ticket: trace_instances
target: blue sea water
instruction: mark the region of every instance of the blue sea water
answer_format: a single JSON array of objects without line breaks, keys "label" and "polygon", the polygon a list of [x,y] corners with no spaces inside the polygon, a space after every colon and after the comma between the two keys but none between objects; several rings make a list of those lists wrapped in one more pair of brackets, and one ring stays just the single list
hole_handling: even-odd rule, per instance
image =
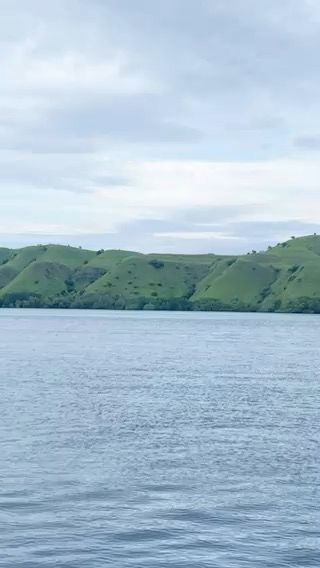
[{"label": "blue sea water", "polygon": [[13,568],[59,567],[64,568],[165,568],[245,568],[320,567],[320,317],[303,315],[17,310],[2,310],[0,310],[0,567]]}]

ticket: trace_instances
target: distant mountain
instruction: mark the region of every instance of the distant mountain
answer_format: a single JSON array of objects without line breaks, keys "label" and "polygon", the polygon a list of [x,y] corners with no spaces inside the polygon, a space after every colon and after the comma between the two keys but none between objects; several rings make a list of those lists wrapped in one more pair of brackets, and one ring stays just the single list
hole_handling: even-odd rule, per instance
[{"label": "distant mountain", "polygon": [[262,252],[252,252],[242,256],[146,254],[120,250],[94,251],[59,245],[40,245],[14,250],[0,247],[0,307],[43,307],[66,308],[197,310],[224,311],[267,311],[320,313],[320,236],[314,235],[289,240]]}]

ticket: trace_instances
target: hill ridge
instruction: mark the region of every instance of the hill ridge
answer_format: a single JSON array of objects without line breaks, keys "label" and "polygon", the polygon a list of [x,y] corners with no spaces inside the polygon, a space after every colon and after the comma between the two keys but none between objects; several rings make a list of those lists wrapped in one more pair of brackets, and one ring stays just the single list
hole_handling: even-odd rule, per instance
[{"label": "hill ridge", "polygon": [[44,244],[14,249],[0,247],[0,307],[32,307],[126,309],[200,310],[223,311],[260,311],[320,313],[320,236],[315,234],[291,239],[259,252],[253,251],[243,255],[147,253],[114,249],[97,251],[66,245]]}]

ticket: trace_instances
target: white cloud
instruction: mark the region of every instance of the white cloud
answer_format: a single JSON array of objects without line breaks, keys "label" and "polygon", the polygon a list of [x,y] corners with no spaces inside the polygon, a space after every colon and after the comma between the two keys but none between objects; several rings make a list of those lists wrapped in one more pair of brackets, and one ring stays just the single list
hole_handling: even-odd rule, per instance
[{"label": "white cloud", "polygon": [[[30,231],[82,233],[104,233],[117,230],[124,224],[144,219],[173,220],[179,217],[179,211],[185,211],[202,210],[225,207],[232,207],[230,222],[283,221],[294,220],[307,223],[317,223],[320,205],[320,164],[316,161],[288,160],[256,163],[167,162],[138,162],[116,163],[102,157],[86,155],[81,163],[76,156],[56,156],[56,160],[50,165],[50,157],[44,155],[41,171],[33,170],[35,177],[34,184],[25,185],[22,179],[0,185],[1,204],[0,221],[3,227],[9,217],[16,231],[19,225],[26,227],[24,218],[30,219]],[[190,234],[195,238],[229,238],[234,236],[223,230],[203,231],[180,231],[180,238],[188,238]],[[123,175],[128,184],[112,185],[112,177]],[[111,175],[111,184],[105,185],[104,176]],[[167,237],[177,232],[170,231],[160,234]],[[28,167],[28,156],[24,156],[24,167]],[[55,189],[54,182],[58,180],[59,195]],[[29,167],[27,178],[31,179],[31,171]],[[61,226],[56,220],[61,218]],[[229,221],[225,216],[223,223]]]},{"label": "white cloud", "polygon": [[[262,220],[279,219],[297,219],[312,223],[317,220],[318,214],[315,204],[320,205],[320,165],[318,161],[302,160],[281,160],[266,162],[227,162],[221,163],[180,161],[129,163],[123,166],[123,170],[130,181],[130,186],[115,192],[109,188],[97,188],[96,195],[102,204],[111,201],[113,208],[119,200],[125,209],[131,207],[135,213],[144,217],[157,214],[159,218],[177,214],[180,209],[184,209],[229,206],[242,206],[238,219],[247,220],[258,218]],[[256,213],[243,214],[244,205],[255,206]]]},{"label": "white cloud", "polygon": [[[101,234],[120,231],[130,223],[162,222],[170,225],[149,231],[159,240],[231,240],[240,236],[233,231],[235,224],[279,223],[300,224],[317,223],[320,204],[320,167],[318,158],[320,131],[318,55],[320,44],[318,3],[314,0],[271,0],[260,6],[253,0],[195,3],[190,0],[165,0],[156,3],[141,1],[56,0],[53,4],[32,0],[24,5],[14,0],[3,9],[0,29],[1,92],[0,97],[0,233]],[[210,228],[209,210],[225,210]],[[180,226],[181,211],[187,216],[191,226]]]},{"label": "white cloud", "polygon": [[125,93],[131,95],[148,92],[153,92],[159,88],[141,73],[134,72],[131,68],[128,54],[112,49],[100,60],[85,52],[69,50],[56,54],[41,54],[41,47],[33,40],[20,43],[9,42],[1,47],[1,70],[3,91],[18,90],[28,93],[41,94],[68,93],[71,88],[74,94],[83,92],[90,93],[121,94]]},{"label": "white cloud", "polygon": [[195,232],[197,231],[187,232],[182,232],[176,231],[178,232],[166,232],[154,233],[153,237],[154,236],[158,238],[172,239],[193,240],[237,240],[242,239],[239,237],[220,232],[209,231]]}]

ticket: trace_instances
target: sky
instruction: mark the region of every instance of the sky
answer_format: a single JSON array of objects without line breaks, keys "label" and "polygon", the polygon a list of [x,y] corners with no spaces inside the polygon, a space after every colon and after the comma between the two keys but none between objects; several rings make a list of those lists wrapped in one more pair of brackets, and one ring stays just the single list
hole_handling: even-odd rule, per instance
[{"label": "sky", "polygon": [[261,249],[287,238],[320,231],[320,4],[318,0],[87,0],[27,0],[0,0],[0,245],[17,247],[31,244],[56,242],[91,248],[123,248],[147,252],[238,253]]}]

